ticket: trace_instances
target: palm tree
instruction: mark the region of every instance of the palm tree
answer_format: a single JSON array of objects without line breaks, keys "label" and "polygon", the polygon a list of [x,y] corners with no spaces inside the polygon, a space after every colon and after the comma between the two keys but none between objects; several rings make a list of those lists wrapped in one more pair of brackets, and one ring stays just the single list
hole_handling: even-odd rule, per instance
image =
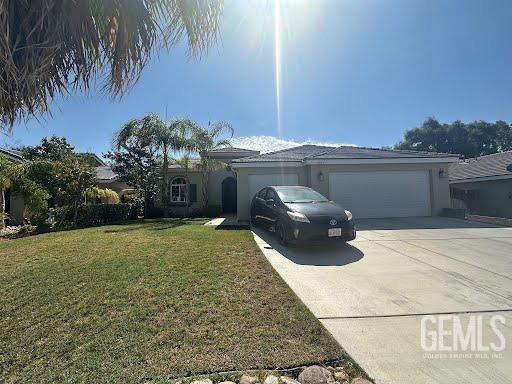
[{"label": "palm tree", "polygon": [[[207,128],[203,128],[197,125],[194,128],[194,132],[193,136],[195,144],[195,151],[199,153],[200,159],[199,166],[202,172],[202,188],[203,208],[206,210],[208,206],[208,189],[209,173],[218,164],[207,155],[212,150],[224,147],[231,147],[232,145],[230,140],[234,133],[233,127],[228,122],[216,122],[214,123],[209,123]],[[219,139],[225,132],[229,135],[229,139]]]},{"label": "palm tree", "polygon": [[0,7],[0,121],[10,128],[18,120],[45,112],[53,99],[76,89],[87,90],[99,78],[106,78],[104,87],[112,96],[119,96],[137,81],[143,68],[160,46],[174,47],[184,36],[187,40],[190,55],[196,57],[206,52],[217,37],[220,16],[223,9],[223,0],[81,0],[77,1],[61,0],[32,0],[28,1],[2,0]]},{"label": "palm tree", "polygon": [[179,151],[183,149],[190,148],[191,145],[186,138],[188,132],[194,128],[194,123],[187,119],[173,119],[170,124],[166,124],[157,114],[149,114],[141,119],[133,119],[126,123],[114,136],[114,145],[117,150],[123,148],[129,151],[131,146],[138,147],[151,148],[155,156],[161,156],[162,160],[162,167],[161,174],[162,178],[161,191],[162,204],[165,216],[168,216],[169,203],[168,199],[169,195],[169,167],[170,153]]}]

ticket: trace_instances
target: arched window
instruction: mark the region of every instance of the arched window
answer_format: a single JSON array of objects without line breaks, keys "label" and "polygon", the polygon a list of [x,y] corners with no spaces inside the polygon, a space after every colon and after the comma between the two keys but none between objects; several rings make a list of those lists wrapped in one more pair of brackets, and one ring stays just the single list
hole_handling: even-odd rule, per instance
[{"label": "arched window", "polygon": [[175,177],[171,182],[171,202],[186,202],[187,200],[186,194],[187,186],[187,182],[185,178],[183,177]]}]

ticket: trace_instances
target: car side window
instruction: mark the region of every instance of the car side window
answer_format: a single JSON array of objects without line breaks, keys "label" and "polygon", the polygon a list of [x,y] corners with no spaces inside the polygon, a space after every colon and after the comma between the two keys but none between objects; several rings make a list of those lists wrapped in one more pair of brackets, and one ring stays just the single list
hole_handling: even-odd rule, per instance
[{"label": "car side window", "polygon": [[267,192],[267,188],[264,188],[258,192],[257,197],[262,199],[265,200],[266,192]]},{"label": "car side window", "polygon": [[271,189],[268,189],[267,194],[265,200],[269,200],[272,199],[277,202],[277,197],[275,191]]}]

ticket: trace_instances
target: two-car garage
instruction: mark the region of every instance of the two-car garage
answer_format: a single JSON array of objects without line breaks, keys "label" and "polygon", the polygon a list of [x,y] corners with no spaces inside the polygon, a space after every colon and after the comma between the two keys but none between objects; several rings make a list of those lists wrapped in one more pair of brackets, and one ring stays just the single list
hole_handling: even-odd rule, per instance
[{"label": "two-car garage", "polygon": [[338,172],[329,174],[329,198],[352,211],[355,217],[364,218],[399,217],[418,216],[431,216],[429,179],[427,171],[377,171],[375,172]]},{"label": "two-car garage", "polygon": [[451,205],[448,175],[448,165],[459,160],[458,156],[446,154],[343,146],[336,148],[305,145],[289,149],[237,160],[232,163],[238,178],[238,201],[248,203],[238,205],[238,220],[247,220],[249,216],[249,208],[252,198],[261,188],[271,185],[298,185],[309,186],[352,212],[356,218],[376,218],[426,216],[439,215]]},{"label": "two-car garage", "polygon": [[[431,216],[429,177],[427,171],[377,171],[373,172],[340,172],[330,173],[328,178],[329,184],[329,192],[327,197],[352,211],[355,217],[360,218],[400,217],[417,216]],[[261,188],[271,185],[299,185],[298,175],[294,173],[279,173],[277,174],[265,174],[249,175],[249,201]]]}]

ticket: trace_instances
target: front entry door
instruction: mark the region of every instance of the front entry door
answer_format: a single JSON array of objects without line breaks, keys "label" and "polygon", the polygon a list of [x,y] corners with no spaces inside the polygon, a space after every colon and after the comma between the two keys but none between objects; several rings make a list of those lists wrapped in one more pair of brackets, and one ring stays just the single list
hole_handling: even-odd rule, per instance
[{"label": "front entry door", "polygon": [[235,177],[229,177],[224,179],[222,183],[222,209],[223,213],[237,213],[237,183]]}]

